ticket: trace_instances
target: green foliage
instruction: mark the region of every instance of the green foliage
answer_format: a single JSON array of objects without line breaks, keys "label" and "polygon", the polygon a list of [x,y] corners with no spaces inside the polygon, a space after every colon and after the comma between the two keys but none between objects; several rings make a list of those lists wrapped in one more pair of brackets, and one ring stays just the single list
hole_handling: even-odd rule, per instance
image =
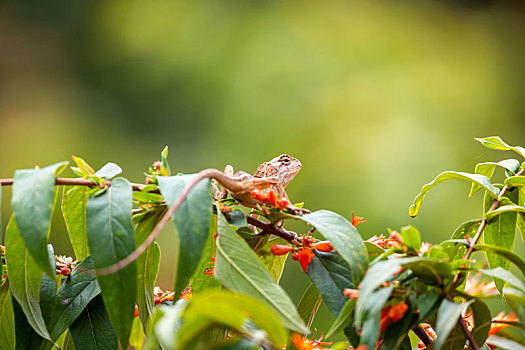
[{"label": "green foliage", "polygon": [[[53,344],[64,349],[115,349],[130,346],[148,349],[279,349],[286,343],[288,349],[300,348],[306,343],[327,348],[332,344],[322,339],[308,338],[314,317],[323,301],[335,318],[334,324],[324,327],[328,337],[344,335],[348,342],[333,343],[333,350],[362,345],[382,349],[412,349],[419,335],[432,349],[462,349],[472,339],[484,350],[488,344],[510,349],[525,348],[525,285],[522,280],[525,270],[525,262],[514,250],[515,230],[525,233],[525,183],[522,166],[515,159],[477,164],[475,173],[445,171],[424,187],[410,208],[410,216],[416,216],[427,192],[439,183],[453,178],[472,182],[471,194],[484,188],[483,216],[460,224],[448,240],[434,246],[422,241],[420,233],[414,226],[406,226],[386,237],[374,237],[365,243],[355,227],[358,223],[326,210],[300,215],[280,209],[269,200],[260,204],[252,214],[233,198],[214,200],[209,179],[198,179],[171,218],[166,212],[198,174],[171,176],[166,147],[148,172],[146,185],[132,184],[124,178],[112,179],[123,171],[115,163],[108,163],[97,172],[83,159],[74,156],[76,179],[56,179],[65,162],[42,169],[16,171],[12,199],[13,212],[6,231],[5,262],[7,273],[0,286],[0,349],[49,349]],[[179,244],[167,251],[174,256],[174,291],[164,291],[155,286],[159,270],[162,247],[155,242],[139,253],[135,251],[153,231],[173,219]],[[50,220],[57,194],[55,186],[67,183],[62,192],[62,213],[77,260],[55,255],[48,242]],[[297,307],[279,283],[285,263],[295,259],[312,282]],[[495,333],[491,311],[482,299],[491,296],[483,279],[492,279],[510,307],[518,316],[503,319],[505,330]],[[495,150],[511,150],[525,156],[523,147],[508,145],[496,136],[478,140],[484,145]],[[313,227],[310,231],[297,234],[284,228],[288,220],[299,220]],[[486,266],[471,263],[471,254],[478,251],[487,253]],[[505,168],[504,184],[491,182],[495,167]],[[426,329],[435,329],[438,337],[429,340],[421,334]],[[119,266],[111,273],[104,272],[108,266]],[[516,266],[519,276],[510,271],[511,263]],[[273,188],[264,190],[269,199]],[[257,222],[258,230],[247,222]],[[131,256],[137,260],[123,264]]]}]

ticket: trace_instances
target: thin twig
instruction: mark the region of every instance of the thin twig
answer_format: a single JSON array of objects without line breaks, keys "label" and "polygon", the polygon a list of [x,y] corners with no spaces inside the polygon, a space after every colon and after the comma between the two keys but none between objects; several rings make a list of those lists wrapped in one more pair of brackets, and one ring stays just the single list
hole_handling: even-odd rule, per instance
[{"label": "thin twig", "polygon": [[[81,186],[99,187],[94,181],[86,179],[80,178],[56,178],[55,184],[58,185]],[[0,179],[0,186],[12,186],[14,182],[14,179],[10,178],[8,179]],[[131,186],[134,191],[140,191],[145,185],[143,184],[131,183]],[[105,183],[107,186],[111,185],[111,181],[107,180],[106,179]]]},{"label": "thin twig", "polygon": [[[471,241],[468,249],[463,259],[464,261],[468,261],[473,253],[474,249],[480,238],[488,222],[486,218],[483,218],[477,231],[475,235]],[[469,342],[471,347],[475,350],[480,350],[480,347],[476,343],[471,333],[468,329],[462,317],[458,318],[458,322]],[[486,213],[492,212],[494,210],[498,207],[503,197],[506,193],[510,186],[505,185],[499,193],[497,198],[493,200],[492,204]],[[459,280],[460,272],[459,270],[455,275],[449,291],[448,299],[453,301],[453,297],[451,293],[457,288]],[[521,176],[525,171],[525,167],[518,172],[515,176]]]}]

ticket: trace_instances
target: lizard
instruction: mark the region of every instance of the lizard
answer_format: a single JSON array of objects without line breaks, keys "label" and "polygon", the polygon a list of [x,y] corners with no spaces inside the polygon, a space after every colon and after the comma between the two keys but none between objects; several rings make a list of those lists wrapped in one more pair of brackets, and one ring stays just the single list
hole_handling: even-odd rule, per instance
[{"label": "lizard", "polygon": [[[225,173],[213,168],[205,169],[196,174],[193,178],[185,187],[179,196],[172,204],[164,215],[155,226],[149,236],[131,253],[126,257],[112,265],[102,268],[94,270],[97,276],[101,276],[115,273],[133,262],[151,245],[164,226],[167,224],[193,187],[201,181],[208,178],[217,181],[221,186],[221,192],[214,185],[215,199],[218,200],[225,198],[228,192],[243,205],[254,208],[261,204],[251,196],[251,192],[256,189],[261,190],[266,189],[270,187],[276,191],[279,196],[288,198],[284,189],[298,173],[302,166],[301,162],[297,159],[286,154],[282,154],[268,162],[262,163],[257,169],[253,175],[240,171],[234,174],[232,166],[226,166]],[[311,212],[306,209],[296,207],[289,204],[286,209],[297,215],[305,214]]]}]

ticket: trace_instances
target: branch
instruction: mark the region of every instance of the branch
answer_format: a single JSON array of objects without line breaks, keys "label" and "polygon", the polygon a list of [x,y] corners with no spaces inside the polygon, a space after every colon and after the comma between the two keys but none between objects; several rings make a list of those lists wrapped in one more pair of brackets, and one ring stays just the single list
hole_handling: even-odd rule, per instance
[{"label": "branch", "polygon": [[[58,185],[78,186],[82,186],[99,187],[96,183],[91,180],[80,178],[56,178],[55,184]],[[10,178],[8,179],[0,179],[0,186],[12,186],[14,182],[14,179]],[[132,186],[133,191],[140,191],[145,185],[143,184],[131,183],[131,188]],[[109,186],[111,185],[111,181],[107,180],[106,179],[105,184]]]},{"label": "branch", "polygon": [[[487,224],[487,219],[483,218],[479,227],[475,235],[470,243],[469,247],[463,259],[465,261],[469,260],[474,250],[475,246],[478,242]],[[463,331],[471,346],[475,350],[480,350],[480,347],[476,343],[471,333],[468,329],[462,317],[460,317],[458,322]],[[509,188],[509,186],[505,185],[500,192],[497,198],[493,200],[492,204],[488,210],[487,213],[495,210],[499,205],[503,197]],[[453,301],[453,296],[450,294],[457,288],[460,274],[459,270],[455,275],[449,291],[448,299]],[[522,168],[515,176],[521,176],[525,172],[525,168]]]}]

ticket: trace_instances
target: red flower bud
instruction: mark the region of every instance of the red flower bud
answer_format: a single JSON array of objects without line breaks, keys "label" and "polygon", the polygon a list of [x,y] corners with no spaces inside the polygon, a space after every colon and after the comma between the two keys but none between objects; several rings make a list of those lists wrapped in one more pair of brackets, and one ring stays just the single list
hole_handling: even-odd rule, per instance
[{"label": "red flower bud", "polygon": [[329,241],[322,241],[313,245],[313,248],[323,252],[330,252],[334,250],[334,248]]},{"label": "red flower bud", "polygon": [[271,247],[271,253],[278,256],[280,255],[284,255],[288,253],[294,249],[294,248],[289,246],[283,245],[274,245],[272,246]]},{"label": "red flower bud", "polygon": [[139,316],[139,312],[138,307],[139,306],[135,305],[134,317],[135,317]]},{"label": "red flower bud", "polygon": [[69,268],[65,267],[63,267],[60,271],[61,274],[66,277],[70,275],[71,271]]}]

